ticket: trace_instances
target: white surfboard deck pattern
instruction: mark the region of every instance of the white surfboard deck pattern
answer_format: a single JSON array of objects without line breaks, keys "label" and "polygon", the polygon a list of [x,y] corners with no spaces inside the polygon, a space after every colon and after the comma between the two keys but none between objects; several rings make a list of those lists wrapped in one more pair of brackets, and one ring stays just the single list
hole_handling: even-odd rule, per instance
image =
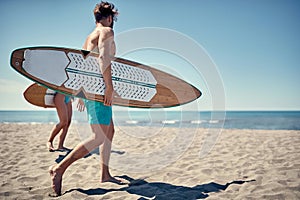
[{"label": "white surfboard deck pattern", "polygon": [[[64,51],[48,50],[31,50],[27,49],[24,54],[23,67],[26,72],[49,83],[59,86],[65,85],[64,87],[75,90],[82,88],[88,93],[100,95],[104,95],[105,87],[102,74],[101,74],[98,62],[97,57],[89,56],[85,59],[80,53],[69,52],[67,55]],[[135,100],[147,102],[150,102],[156,93],[156,86],[157,82],[150,71],[142,69],[129,65],[113,61],[112,64],[112,77],[114,89],[122,99]]]}]

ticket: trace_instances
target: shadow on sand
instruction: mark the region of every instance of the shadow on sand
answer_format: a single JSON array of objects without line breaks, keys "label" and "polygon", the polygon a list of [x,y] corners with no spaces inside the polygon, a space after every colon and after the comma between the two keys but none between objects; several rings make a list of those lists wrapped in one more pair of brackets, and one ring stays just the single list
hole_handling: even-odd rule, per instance
[{"label": "shadow on sand", "polygon": [[159,182],[148,182],[142,179],[134,179],[125,175],[117,177],[128,180],[129,184],[124,187],[117,189],[104,189],[100,188],[90,189],[85,190],[80,188],[68,190],[64,194],[71,193],[69,192],[77,191],[87,195],[103,195],[110,192],[119,191],[125,191],[129,193],[141,196],[138,200],[149,199],[183,199],[187,200],[202,199],[209,197],[209,193],[224,191],[232,184],[238,184],[240,185],[249,182],[255,181],[256,180],[240,181],[233,181],[224,185],[212,182],[210,183],[199,185],[193,187],[179,186],[171,184]]},{"label": "shadow on sand", "polygon": [[[58,156],[55,160],[56,163],[58,163],[62,161],[73,149],[68,150],[70,151],[62,151],[66,153],[63,156],[62,154],[58,155]],[[98,155],[100,155],[99,148],[95,148],[94,150],[89,153],[85,156],[83,157],[86,158],[87,158],[93,155],[93,154]],[[111,150],[111,153],[113,153],[121,155],[125,153],[125,151],[115,150]]]}]

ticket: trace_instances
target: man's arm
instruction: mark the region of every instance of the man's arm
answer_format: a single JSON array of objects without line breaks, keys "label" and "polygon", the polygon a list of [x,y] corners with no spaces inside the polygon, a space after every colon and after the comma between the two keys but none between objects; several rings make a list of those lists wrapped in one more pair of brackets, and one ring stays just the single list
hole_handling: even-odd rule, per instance
[{"label": "man's arm", "polygon": [[114,34],[112,29],[110,28],[106,28],[101,31],[101,32],[99,36],[98,44],[99,52],[99,61],[100,69],[103,75],[103,77],[105,84],[105,86],[104,105],[110,106],[112,105],[113,95],[113,87],[111,73],[111,62],[113,58],[113,55],[111,55],[112,50],[112,46],[114,43]]}]

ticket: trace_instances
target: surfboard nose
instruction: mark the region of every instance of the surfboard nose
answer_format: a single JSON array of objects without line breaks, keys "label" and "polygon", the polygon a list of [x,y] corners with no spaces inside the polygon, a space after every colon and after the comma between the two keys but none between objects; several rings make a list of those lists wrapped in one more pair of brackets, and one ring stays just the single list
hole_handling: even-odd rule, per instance
[{"label": "surfboard nose", "polygon": [[65,52],[60,51],[48,50],[31,50],[27,49],[24,53],[23,69],[28,73],[35,77],[36,77],[47,82],[51,84],[58,85],[62,85],[68,78],[65,69],[70,61],[69,60],[65,53]]},{"label": "surfboard nose", "polygon": [[22,63],[24,59],[23,57],[24,51],[26,49],[19,49],[15,50],[11,53],[10,62],[11,67],[15,69],[16,71],[20,71],[22,68]]},{"label": "surfboard nose", "polygon": [[18,49],[13,51],[11,55],[11,65],[14,69],[20,73],[26,72],[30,75],[39,79],[47,82],[54,85],[62,85],[68,78],[65,69],[69,63],[69,59],[63,51],[57,51],[45,49],[40,49],[34,50],[23,48],[25,49]]}]

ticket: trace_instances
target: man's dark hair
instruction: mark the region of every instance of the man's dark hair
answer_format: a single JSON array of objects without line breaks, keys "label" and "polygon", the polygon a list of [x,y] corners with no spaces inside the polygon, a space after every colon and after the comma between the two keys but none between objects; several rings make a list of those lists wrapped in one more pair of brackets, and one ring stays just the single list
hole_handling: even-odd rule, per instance
[{"label": "man's dark hair", "polygon": [[97,4],[96,5],[94,9],[94,14],[96,22],[99,22],[101,19],[109,17],[111,15],[115,21],[116,19],[116,15],[118,14],[117,9],[113,9],[115,8],[114,4],[107,2],[101,1],[101,3]]}]

